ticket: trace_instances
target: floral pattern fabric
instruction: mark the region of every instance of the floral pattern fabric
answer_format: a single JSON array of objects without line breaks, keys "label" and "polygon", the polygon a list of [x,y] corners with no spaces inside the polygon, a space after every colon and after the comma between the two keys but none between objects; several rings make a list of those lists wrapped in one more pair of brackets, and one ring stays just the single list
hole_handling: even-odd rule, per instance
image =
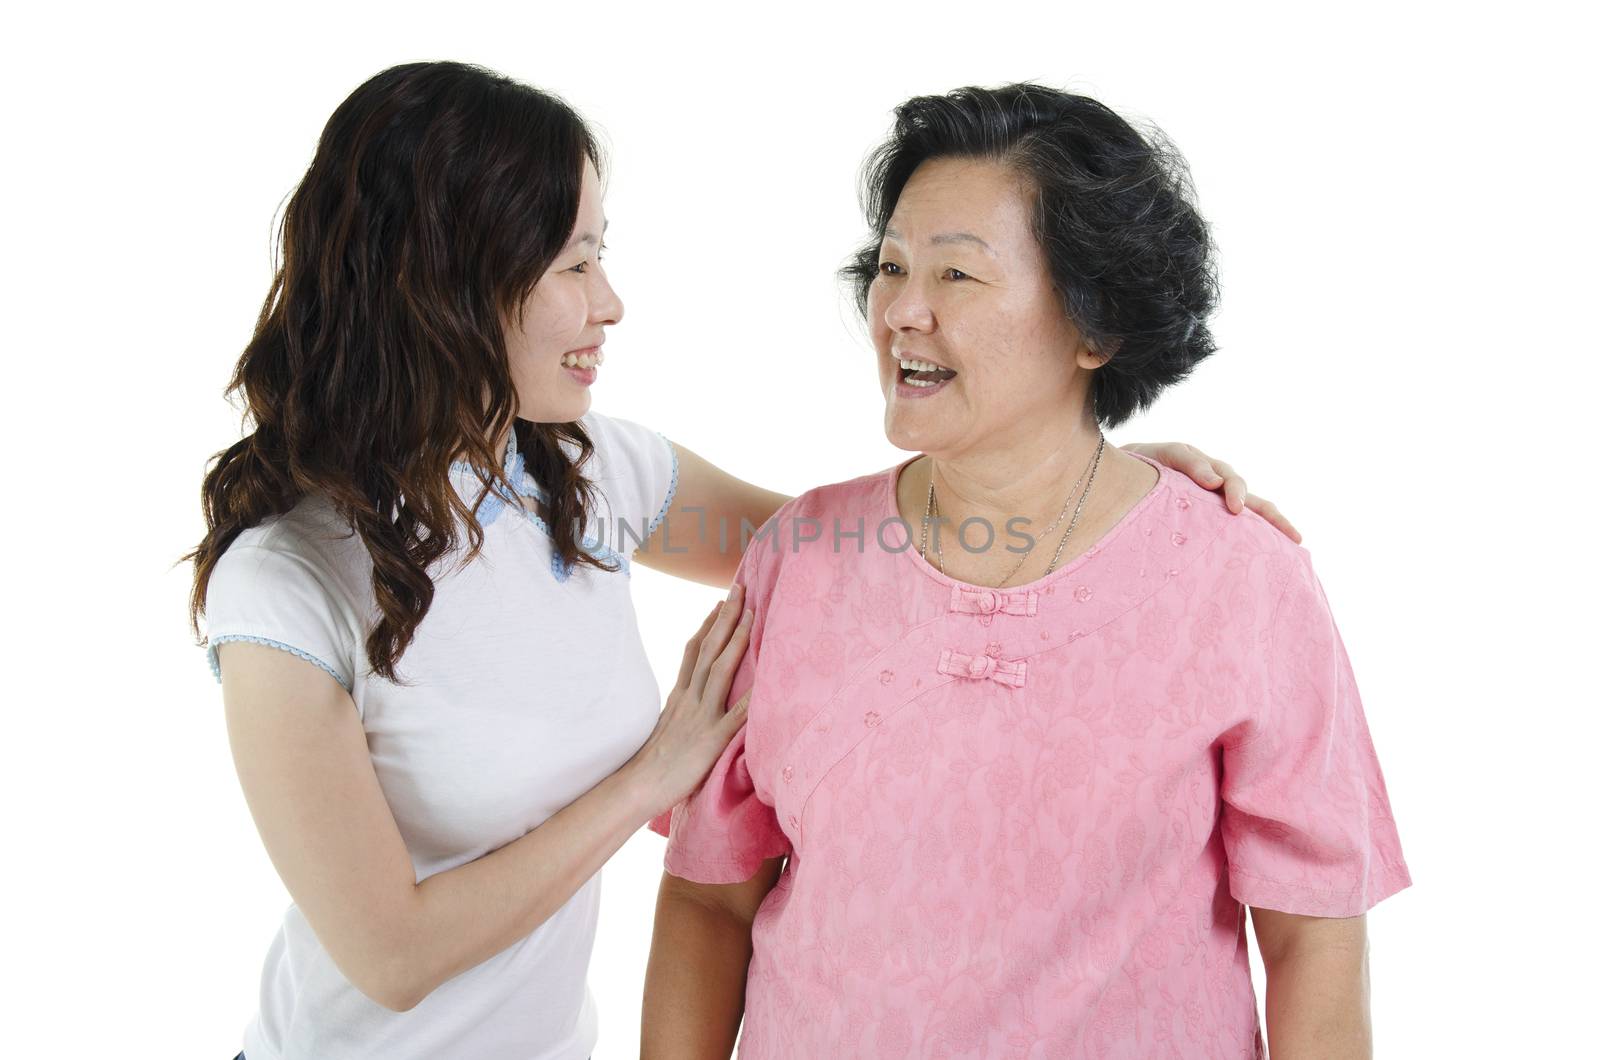
[{"label": "floral pattern fabric", "polygon": [[1017,588],[991,589],[950,580],[921,558],[894,501],[899,467],[808,492],[785,505],[746,550],[738,575],[756,620],[729,702],[752,690],[748,719],[696,794],[650,825],[667,835],[666,871],[703,884],[746,881],[765,858],[789,858],[755,918],[740,1057],[1220,1058],[1265,1056],[1246,950],[1244,905],[1324,917],[1353,917],[1411,883],[1351,666],[1308,553],[1252,512],[1229,514],[1220,498],[1159,464],[1157,485],[1088,551],[1045,577]]}]

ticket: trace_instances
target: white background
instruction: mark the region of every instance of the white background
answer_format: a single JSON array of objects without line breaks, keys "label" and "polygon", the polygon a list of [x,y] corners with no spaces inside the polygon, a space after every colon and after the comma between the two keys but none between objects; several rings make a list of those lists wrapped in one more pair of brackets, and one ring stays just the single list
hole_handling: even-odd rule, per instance
[{"label": "white background", "polygon": [[[1093,5],[800,5],[780,10],[556,4],[54,6],[51,16],[9,15],[4,79],[5,551],[12,572],[3,763],[5,925],[0,1053],[10,1056],[231,1057],[254,1007],[260,963],[287,900],[249,820],[227,752],[219,690],[184,625],[189,569],[174,562],[201,537],[199,485],[207,457],[239,437],[239,419],[220,394],[267,290],[274,214],[303,171],[326,116],[357,83],[390,64],[438,57],[477,61],[563,95],[602,130],[611,150],[609,271],[627,306],[594,394],[598,409],[647,423],[741,476],[789,493],[890,465],[872,359],[831,274],[863,232],[854,196],[857,166],[906,95],[1030,78],[1094,95],[1128,115],[1157,121],[1186,153],[1222,252],[1221,352],[1112,442],[1183,439],[1232,462],[1303,529],[1355,666],[1415,885],[1371,911],[1372,1005],[1380,1056],[1571,1056],[1593,1027],[1593,896],[1595,511],[1591,491],[1596,263],[1593,31],[1550,4]],[[663,840],[644,831],[610,864],[592,977],[604,1026],[596,1057],[636,1056],[638,1003]],[[636,569],[636,600],[646,642],[664,685],[713,591]]]}]

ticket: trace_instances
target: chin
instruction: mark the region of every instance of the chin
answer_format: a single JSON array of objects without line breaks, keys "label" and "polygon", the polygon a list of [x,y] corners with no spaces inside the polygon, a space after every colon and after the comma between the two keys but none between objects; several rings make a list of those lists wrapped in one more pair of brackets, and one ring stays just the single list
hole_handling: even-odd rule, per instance
[{"label": "chin", "polygon": [[559,402],[543,401],[536,406],[522,406],[518,413],[518,417],[526,421],[536,423],[567,423],[576,421],[588,412],[592,404],[591,396],[586,391],[570,399]]},{"label": "chin", "polygon": [[886,440],[896,448],[908,452],[928,452],[928,432],[909,429],[903,418],[894,416],[886,411],[884,426]]}]

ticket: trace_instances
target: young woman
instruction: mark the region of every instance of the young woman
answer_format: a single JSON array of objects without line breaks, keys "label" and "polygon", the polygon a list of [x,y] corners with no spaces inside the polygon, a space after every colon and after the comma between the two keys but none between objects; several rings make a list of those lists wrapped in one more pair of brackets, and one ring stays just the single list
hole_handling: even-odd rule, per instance
[{"label": "young woman", "polygon": [[[631,561],[714,586],[730,584],[740,552],[681,532],[671,552],[648,547],[662,523],[687,507],[702,519],[761,525],[788,498],[734,478],[652,430],[589,409],[606,330],[623,312],[598,260],[604,228],[599,154],[581,118],[555,97],[473,66],[427,62],[392,68],[364,83],[334,112],[284,217],[281,267],[229,388],[245,395],[254,431],[220,454],[202,486],[208,533],[196,549],[191,620],[206,616],[209,660],[220,680],[237,774],[268,853],[294,901],[264,962],[259,1012],[244,1033],[249,1060],[289,1057],[587,1057],[597,1037],[597,1014],[585,980],[598,909],[599,869],[633,832],[693,791],[743,721],[743,703],[722,707],[749,636],[750,617],[736,588],[691,637],[664,709],[643,651],[628,590]],[[1275,513],[1226,468],[1185,445],[1141,446],[1146,454],[1226,493],[1230,509]]]}]

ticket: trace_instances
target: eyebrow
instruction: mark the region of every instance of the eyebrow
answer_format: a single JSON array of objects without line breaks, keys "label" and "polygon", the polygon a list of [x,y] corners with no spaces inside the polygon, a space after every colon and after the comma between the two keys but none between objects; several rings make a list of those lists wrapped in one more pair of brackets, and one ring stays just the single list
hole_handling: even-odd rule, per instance
[{"label": "eyebrow", "polygon": [[[568,242],[566,250],[580,244],[596,245],[600,242],[601,236],[597,236],[592,232],[586,232],[579,236],[576,236]],[[609,228],[609,219],[603,223],[602,234]]]},{"label": "eyebrow", "polygon": [[[993,248],[977,235],[966,232],[954,232],[952,233],[941,233],[931,237],[930,242],[935,245],[958,243],[967,243],[977,245],[990,254],[994,256]],[[885,237],[899,241],[904,239],[902,233],[889,226],[885,231]]]}]

